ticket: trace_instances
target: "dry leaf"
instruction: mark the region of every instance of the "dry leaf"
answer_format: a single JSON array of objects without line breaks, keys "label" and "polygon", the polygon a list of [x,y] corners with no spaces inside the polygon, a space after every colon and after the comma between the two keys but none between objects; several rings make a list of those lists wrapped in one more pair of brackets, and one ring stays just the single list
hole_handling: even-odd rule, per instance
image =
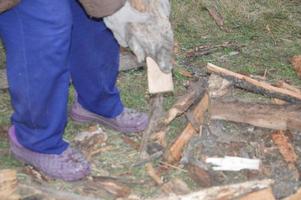
[{"label": "dry leaf", "polygon": [[300,78],[301,78],[301,55],[295,55],[297,56],[293,56],[290,61],[291,61],[291,62],[293,66],[293,67],[297,73]]}]

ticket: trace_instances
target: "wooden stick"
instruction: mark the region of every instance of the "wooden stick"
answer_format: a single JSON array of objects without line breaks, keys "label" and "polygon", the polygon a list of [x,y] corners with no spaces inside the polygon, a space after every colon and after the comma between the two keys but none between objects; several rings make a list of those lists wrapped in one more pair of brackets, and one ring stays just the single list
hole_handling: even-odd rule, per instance
[{"label": "wooden stick", "polygon": [[233,102],[211,101],[211,105],[210,110],[211,119],[220,120],[225,120],[234,122],[245,123],[255,126],[260,127],[278,130],[285,130],[289,129],[301,131],[301,105],[290,105],[292,104],[284,105],[267,104],[251,103],[239,102],[237,101]]},{"label": "wooden stick", "polygon": [[[184,130],[181,134],[175,141],[165,155],[165,159],[166,159],[168,163],[174,163],[180,160],[184,148],[191,138],[198,133],[196,129],[194,128],[193,124],[189,122],[185,129]],[[194,118],[197,120],[199,125],[203,124],[204,119],[204,115],[208,108],[209,104],[209,97],[207,93],[205,93],[203,97],[196,107],[194,108],[193,113]]]},{"label": "wooden stick", "polygon": [[142,159],[146,159],[148,158],[147,149],[148,142],[151,135],[158,127],[159,123],[160,120],[163,115],[163,102],[164,98],[162,94],[159,94],[152,97],[150,104],[150,108],[151,112],[149,122],[147,129],[143,132],[143,135],[140,148],[140,158]]},{"label": "wooden stick", "polygon": [[267,179],[265,180],[257,181],[253,181],[242,183],[235,184],[231,185],[221,186],[214,187],[198,191],[190,194],[179,196],[172,195],[168,197],[166,197],[155,199],[158,200],[189,200],[193,199],[210,200],[228,200],[239,199],[239,198],[252,192],[258,191],[267,188],[268,188],[275,182],[272,180]]},{"label": "wooden stick", "polygon": [[202,92],[204,92],[204,89],[206,89],[207,85],[208,84],[201,80],[194,83],[192,83],[188,90],[188,92],[184,95],[180,97],[179,98],[174,104],[171,109],[167,112],[163,121],[165,125],[167,125],[173,121],[176,117],[182,114],[187,111],[194,102],[201,96]]},{"label": "wooden stick", "polygon": [[233,72],[226,69],[224,69],[210,63],[208,63],[207,68],[208,72],[217,74],[233,82],[236,86],[253,92],[262,94],[275,98],[281,99],[286,101],[295,103],[297,102],[301,103],[301,94],[282,88],[279,88],[275,87],[268,83],[261,81],[256,80],[244,75]]}]

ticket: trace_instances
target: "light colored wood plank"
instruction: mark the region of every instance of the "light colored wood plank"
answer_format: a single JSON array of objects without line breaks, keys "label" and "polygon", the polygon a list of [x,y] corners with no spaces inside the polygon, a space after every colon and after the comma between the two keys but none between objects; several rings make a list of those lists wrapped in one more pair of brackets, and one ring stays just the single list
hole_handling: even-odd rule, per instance
[{"label": "light colored wood plank", "polygon": [[149,92],[152,94],[168,92],[172,92],[174,89],[173,81],[171,72],[170,74],[169,72],[168,74],[161,71],[158,65],[152,58],[148,57],[147,58],[148,80]]}]

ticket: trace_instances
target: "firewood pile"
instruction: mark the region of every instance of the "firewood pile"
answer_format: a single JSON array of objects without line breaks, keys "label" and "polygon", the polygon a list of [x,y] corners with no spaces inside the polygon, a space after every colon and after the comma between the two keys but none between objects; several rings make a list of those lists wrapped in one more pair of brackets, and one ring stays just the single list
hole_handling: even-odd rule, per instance
[{"label": "firewood pile", "polygon": [[[281,155],[287,164],[287,168],[296,172],[295,176],[299,179],[299,171],[297,165],[298,157],[286,133],[290,131],[301,131],[301,91],[297,88],[284,82],[279,82],[273,85],[268,82],[233,72],[209,63],[207,67],[209,78],[195,78],[190,84],[185,94],[179,97],[168,111],[164,112],[162,106],[163,96],[159,95],[150,102],[152,109],[150,123],[141,140],[140,144],[134,141],[130,137],[122,136],[124,141],[140,152],[140,158],[137,162],[133,163],[133,167],[144,167],[148,175],[162,192],[162,196],[153,199],[183,200],[190,199],[215,200],[221,199],[226,200],[238,199],[243,200],[272,200],[277,199],[271,190],[276,180],[260,178],[232,184],[217,184],[213,182],[212,171],[230,171],[234,173],[242,170],[251,171],[257,171],[262,170],[262,160],[255,158],[248,158],[224,155],[224,157],[212,157],[204,155],[198,159],[193,156],[193,152],[198,145],[204,131],[208,132],[211,122],[215,120],[230,121],[273,130],[271,136]],[[17,184],[16,172],[5,170],[0,172],[0,199],[21,199],[17,192],[30,191],[35,194],[39,195],[40,199],[70,200],[79,199],[83,200],[87,199],[93,200],[98,198],[84,197],[78,194],[58,191],[39,185],[33,185]],[[103,189],[119,199],[141,199],[136,196],[132,196],[130,187],[123,183],[124,179],[116,177],[96,177],[85,180],[85,185],[92,185]],[[99,133],[104,134],[101,129],[94,129],[77,141],[76,145],[84,151],[89,159],[96,154],[111,149],[102,145],[107,139],[107,135],[96,135]],[[230,92],[231,88],[240,88],[246,91],[270,97],[270,102],[247,102],[237,99],[230,101],[222,98]],[[191,178],[200,186],[201,190],[192,192],[182,180],[178,179],[166,181],[162,178],[168,169],[186,170]],[[184,115],[188,121],[185,127],[171,143],[167,142],[169,126],[175,119]],[[301,194],[300,190],[293,195],[284,200],[294,200],[301,199]],[[82,145],[83,140],[88,142]]]}]

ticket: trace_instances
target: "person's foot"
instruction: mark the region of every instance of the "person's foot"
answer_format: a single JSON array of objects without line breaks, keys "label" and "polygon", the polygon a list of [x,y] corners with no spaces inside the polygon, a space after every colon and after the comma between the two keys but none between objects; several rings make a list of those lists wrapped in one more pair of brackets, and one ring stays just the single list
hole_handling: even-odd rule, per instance
[{"label": "person's foot", "polygon": [[90,166],[81,153],[70,147],[67,148],[63,153],[59,155],[51,154],[45,154],[34,152],[23,147],[17,140],[15,133],[15,128],[11,127],[9,130],[10,149],[15,158],[25,163],[33,166],[44,173],[48,176],[52,178],[62,179],[66,181],[75,181],[81,179],[90,173]]},{"label": "person's foot", "polygon": [[126,108],[125,107],[123,111],[121,114],[114,118],[108,118],[92,113],[85,109],[76,101],[73,105],[70,114],[72,119],[77,122],[95,122],[105,126],[112,129],[123,133],[127,133],[140,132],[146,129],[146,128],[148,124],[148,117],[146,113],[139,112],[132,109]]}]

